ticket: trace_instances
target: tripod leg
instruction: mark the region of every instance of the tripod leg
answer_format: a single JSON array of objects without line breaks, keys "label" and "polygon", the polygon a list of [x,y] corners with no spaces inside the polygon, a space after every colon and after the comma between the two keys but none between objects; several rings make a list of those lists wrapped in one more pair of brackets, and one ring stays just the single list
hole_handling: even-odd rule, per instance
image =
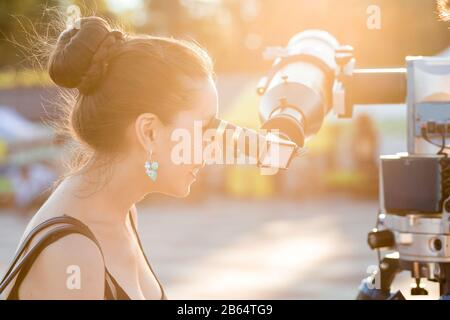
[{"label": "tripod leg", "polygon": [[401,299],[404,297],[399,292],[393,295],[391,294],[390,289],[392,283],[399,268],[399,264],[398,259],[384,257],[379,266],[379,274],[374,274],[363,280],[360,287],[359,292],[357,296],[357,300],[380,300],[397,299]]},{"label": "tripod leg", "polygon": [[442,300],[450,300],[450,263],[443,263],[441,264],[440,265],[440,274],[441,272],[440,281],[440,296]]}]

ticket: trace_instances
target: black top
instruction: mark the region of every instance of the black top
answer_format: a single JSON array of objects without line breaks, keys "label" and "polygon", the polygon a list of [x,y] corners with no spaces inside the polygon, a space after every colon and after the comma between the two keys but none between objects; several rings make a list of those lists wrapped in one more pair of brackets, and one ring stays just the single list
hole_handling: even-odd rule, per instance
[{"label": "black top", "polygon": [[[18,290],[21,284],[32,265],[38,256],[45,248],[59,239],[70,234],[78,233],[87,237],[93,241],[99,248],[102,253],[102,251],[96,238],[89,228],[79,220],[69,216],[63,216],[50,219],[40,224],[31,231],[23,242],[3,279],[0,283],[0,295],[13,279],[17,278],[7,298],[9,300],[19,300]],[[107,269],[105,264],[105,300],[129,300],[131,299],[110,273]],[[54,228],[48,232],[22,257],[25,249],[37,233],[57,224],[59,226]],[[129,214],[132,227],[138,241],[139,246],[150,270],[154,274],[153,270],[144,251],[131,214]],[[162,286],[155,274],[155,277],[160,287],[162,293],[161,298],[163,300],[167,299]]]}]

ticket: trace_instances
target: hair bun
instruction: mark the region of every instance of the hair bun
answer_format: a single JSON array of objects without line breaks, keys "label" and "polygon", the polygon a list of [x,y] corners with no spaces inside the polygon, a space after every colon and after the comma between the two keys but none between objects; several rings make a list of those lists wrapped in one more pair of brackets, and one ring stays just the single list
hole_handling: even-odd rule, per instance
[{"label": "hair bun", "polygon": [[97,17],[82,18],[78,21],[79,29],[73,29],[65,30],[59,37],[54,51],[50,57],[48,69],[51,78],[57,85],[67,88],[78,88],[83,95],[92,92],[99,84],[105,72],[109,50],[117,41],[122,39],[122,34],[117,31],[112,31],[109,25],[104,19]]}]

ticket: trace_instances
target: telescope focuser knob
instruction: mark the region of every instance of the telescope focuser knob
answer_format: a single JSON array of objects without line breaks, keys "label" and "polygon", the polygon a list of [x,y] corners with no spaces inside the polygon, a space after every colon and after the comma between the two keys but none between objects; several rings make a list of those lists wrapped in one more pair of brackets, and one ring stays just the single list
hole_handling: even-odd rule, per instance
[{"label": "telescope focuser knob", "polygon": [[285,108],[289,106],[288,102],[286,97],[283,97],[279,99],[279,107],[281,108]]},{"label": "telescope focuser knob", "polygon": [[368,237],[368,243],[371,249],[376,249],[394,246],[395,242],[395,237],[392,231],[388,230],[384,230],[380,231],[376,229],[372,230],[374,231],[369,232]]},{"label": "telescope focuser knob", "polygon": [[348,45],[344,45],[339,47],[335,50],[335,59],[338,66],[343,67],[346,65],[353,59],[354,55],[354,50],[352,46]]}]

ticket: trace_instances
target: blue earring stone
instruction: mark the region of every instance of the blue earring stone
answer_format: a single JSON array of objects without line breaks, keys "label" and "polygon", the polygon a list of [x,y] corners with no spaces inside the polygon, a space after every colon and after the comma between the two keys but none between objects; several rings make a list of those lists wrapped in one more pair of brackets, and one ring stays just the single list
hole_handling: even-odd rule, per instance
[{"label": "blue earring stone", "polygon": [[156,181],[157,177],[157,172],[152,170],[150,170],[147,174],[152,180],[154,182]]},{"label": "blue earring stone", "polygon": [[154,183],[157,179],[158,173],[157,175],[157,170],[159,167],[159,166],[158,162],[154,161],[155,162],[146,162],[145,164],[146,174],[151,178]]}]

